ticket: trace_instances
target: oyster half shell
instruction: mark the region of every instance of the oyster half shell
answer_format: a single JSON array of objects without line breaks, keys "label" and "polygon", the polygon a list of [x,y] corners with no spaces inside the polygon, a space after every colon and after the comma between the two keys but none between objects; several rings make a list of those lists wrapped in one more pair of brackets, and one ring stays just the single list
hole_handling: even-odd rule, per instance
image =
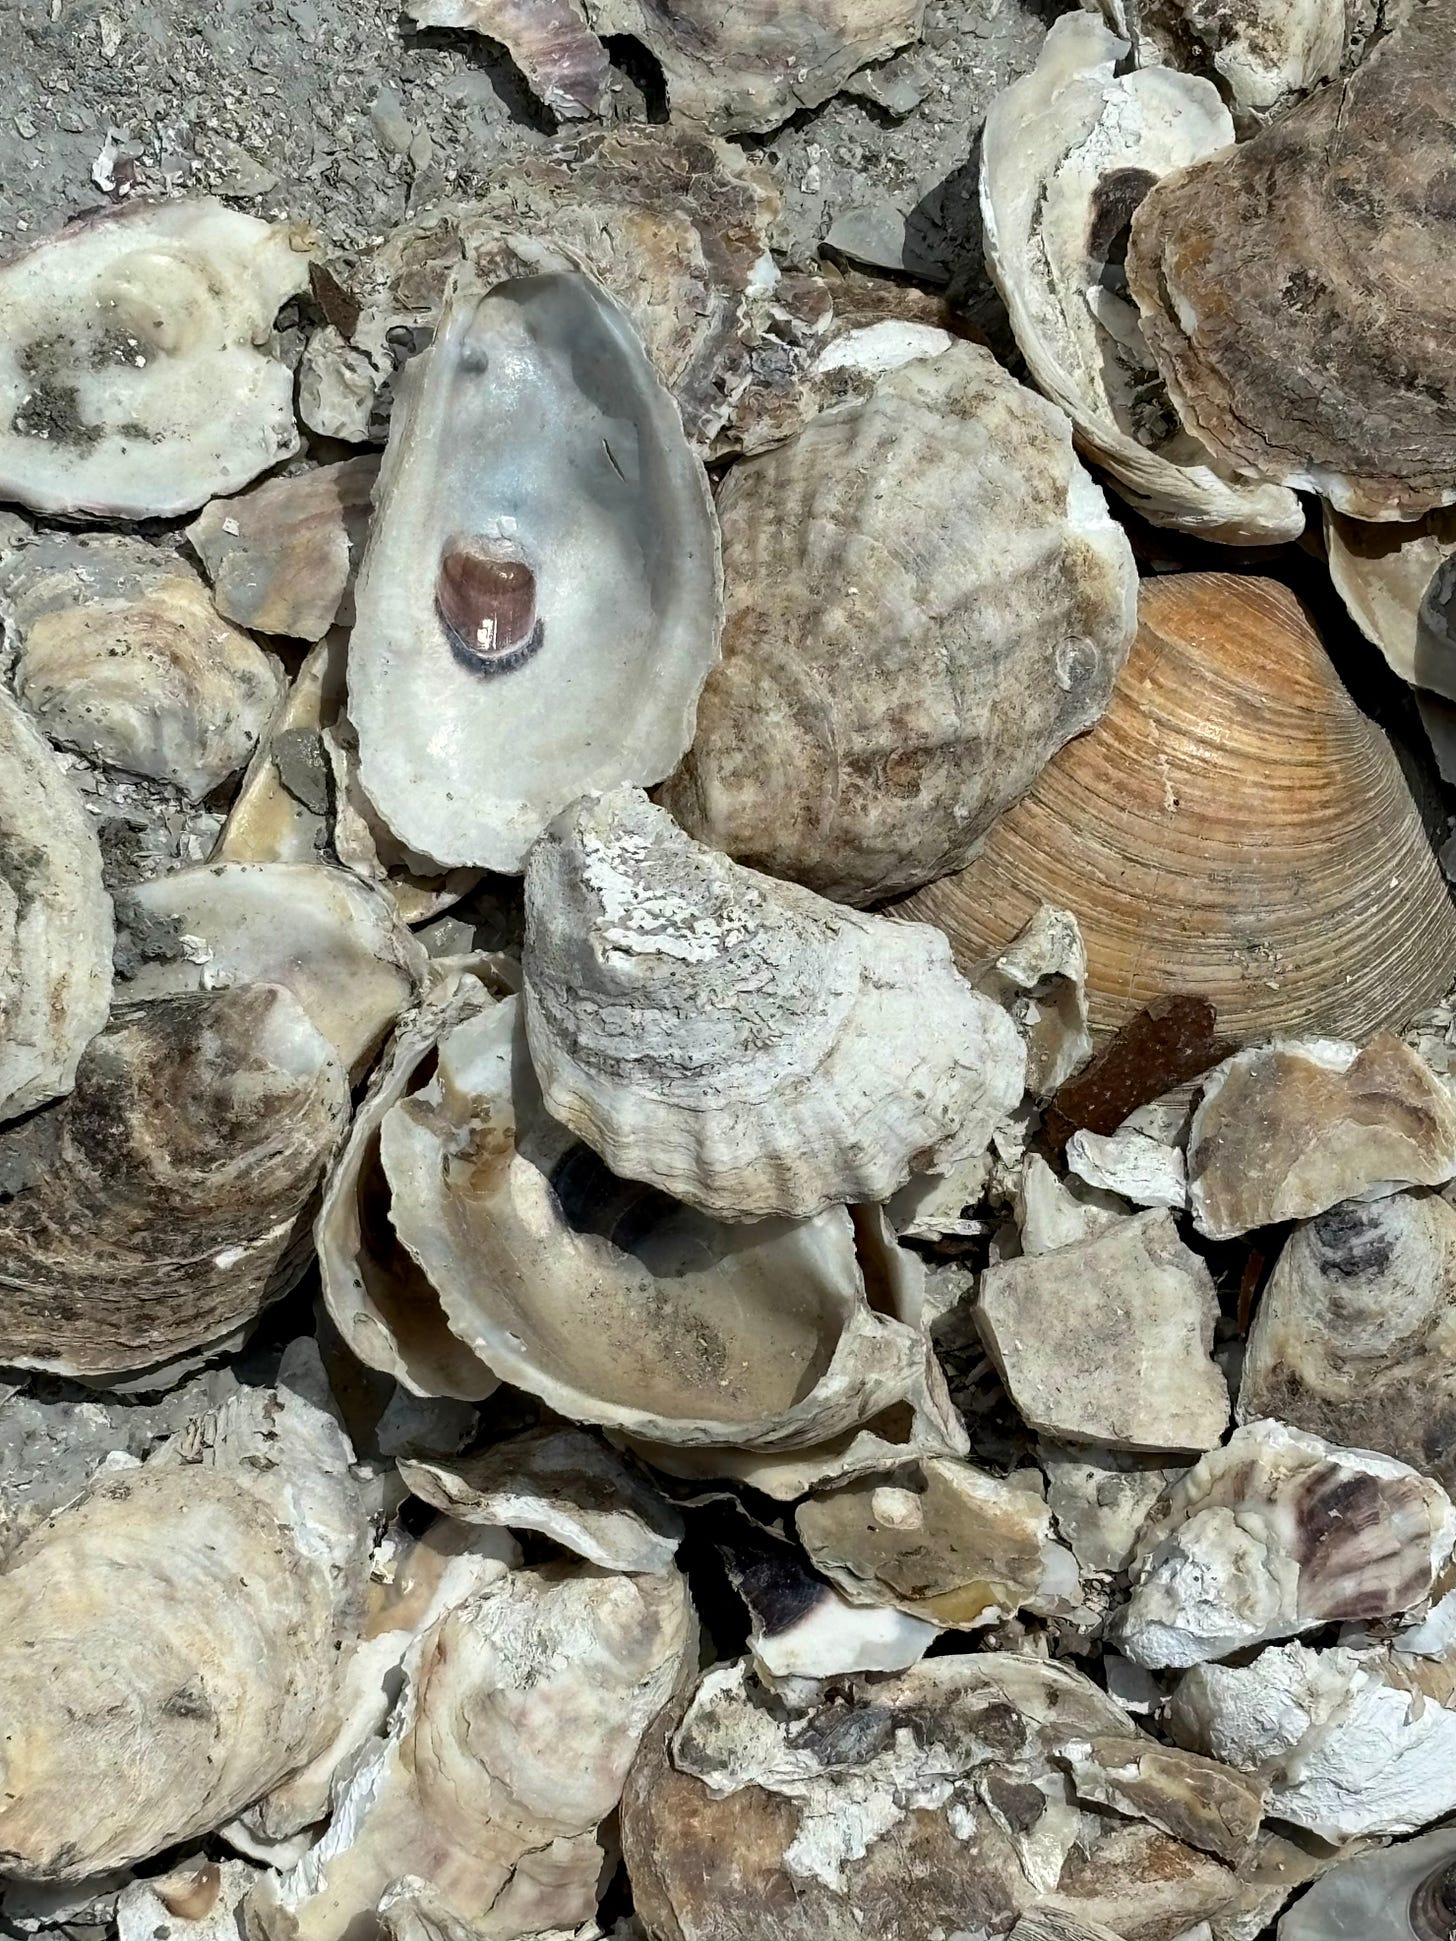
[{"label": "oyster half shell", "polygon": [[521,870],[527,849],[551,817],[585,790],[661,780],[690,743],[698,691],[717,655],[720,588],[716,528],[704,473],[685,441],[679,415],[621,310],[594,282],[553,260],[542,272],[488,288],[466,271],[455,284],[433,346],[408,369],[378,485],[376,516],[355,594],[357,619],[348,654],[349,711],[359,737],[359,781],[395,837],[440,865]]},{"label": "oyster half shell", "polygon": [[298,449],[290,371],[268,351],[273,322],[281,304],[307,287],[308,230],[269,224],[208,199],[131,204],[81,217],[0,265],[0,495],[43,511],[135,518],[178,515],[245,484]]}]

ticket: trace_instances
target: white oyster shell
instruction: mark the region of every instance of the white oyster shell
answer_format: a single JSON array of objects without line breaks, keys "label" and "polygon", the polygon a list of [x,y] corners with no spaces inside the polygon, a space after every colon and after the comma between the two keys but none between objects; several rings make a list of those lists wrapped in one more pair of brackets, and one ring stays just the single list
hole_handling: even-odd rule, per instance
[{"label": "white oyster shell", "polygon": [[0,1338],[6,1363],[63,1373],[107,1376],[152,1367],[232,1333],[297,1280],[310,1200],[348,1115],[348,1080],[332,1048],[286,990],[254,985],[119,1008],[79,1061],[73,1093],[36,1120],[0,1133],[7,1191],[0,1203]]},{"label": "white oyster shell", "polygon": [[1456,1834],[1449,1826],[1426,1836],[1348,1858],[1326,1872],[1280,1923],[1279,1941],[1449,1941],[1456,1904]]},{"label": "white oyster shell", "polygon": [[121,915],[140,953],[126,988],[137,999],[257,982],[278,984],[290,989],[355,1077],[365,1069],[397,1016],[410,1004],[424,977],[424,948],[398,921],[388,900],[346,871],[304,864],[214,863],[171,872],[125,892]]},{"label": "white oyster shell", "polygon": [[1011,1012],[1028,1044],[1027,1086],[1039,1097],[1048,1098],[1092,1056],[1086,991],[1087,959],[1079,924],[1070,912],[1045,903],[975,982]]},{"label": "white oyster shell", "polygon": [[755,1671],[764,1683],[838,1677],[866,1671],[900,1671],[917,1663],[941,1632],[940,1626],[885,1605],[857,1605],[807,1567],[800,1549],[757,1529],[745,1539],[719,1545],[728,1581],[750,1614],[748,1649]]},{"label": "white oyster shell", "polygon": [[298,449],[290,371],[268,351],[273,322],[284,301],[306,288],[309,233],[297,226],[271,225],[207,199],[129,205],[81,217],[0,265],[0,496],[49,512],[86,512],[119,518],[169,516],[195,509],[215,494],[235,490]]},{"label": "white oyster shell", "polygon": [[245,765],[282,695],[283,677],[277,662],[215,611],[201,580],[181,559],[134,538],[39,533],[13,549],[0,544],[0,619],[16,656],[11,677],[18,697],[54,744],[78,751],[110,768],[173,784],[196,802]]},{"label": "white oyster shell", "polygon": [[76,791],[33,721],[0,690],[0,1119],[16,1116],[70,1090],[84,1046],[105,1023],[111,994],[113,929],[112,904],[103,887],[100,845]]},{"label": "white oyster shell", "polygon": [[981,198],[987,266],[1007,305],[1017,342],[1037,385],[1069,413],[1083,448],[1105,467],[1124,496],[1150,521],[1234,544],[1273,543],[1298,536],[1305,517],[1297,495],[1281,486],[1240,483],[1217,466],[1207,448],[1180,423],[1160,380],[1121,271],[1127,227],[1142,195],[1160,178],[1232,143],[1233,123],[1210,82],[1156,66],[1119,75],[1115,69],[1129,47],[1088,14],[1073,12],[1053,21],[1035,70],[999,93],[987,114],[982,148]]},{"label": "white oyster shell", "polygon": [[214,1827],[307,1761],[332,1729],[339,1676],[361,1616],[369,1525],[348,1467],[352,1451],[333,1422],[293,1394],[251,1389],[196,1424],[144,1466],[102,1473],[79,1499],[33,1530],[9,1556],[0,1581],[0,1673],[6,1694],[0,1844],[5,1872],[24,1878],[65,1882],[138,1860]]},{"label": "white oyster shell", "polygon": [[1330,575],[1353,619],[1399,677],[1449,701],[1456,701],[1456,566],[1449,564],[1456,552],[1456,509],[1436,510],[1415,521],[1395,523],[1358,520],[1325,506],[1325,539]]},{"label": "white oyster shell", "polygon": [[1299,95],[1338,74],[1358,9],[1348,0],[1236,0],[1234,5],[1210,4],[1210,0],[1100,0],[1101,10],[1117,32],[1131,39],[1139,66],[1167,65],[1206,75],[1219,85],[1243,131],[1279,113]]},{"label": "white oyster shell", "polygon": [[[378,487],[376,516],[359,579],[348,669],[349,711],[359,738],[360,783],[392,833],[413,851],[440,864],[520,871],[528,848],[552,816],[585,790],[661,780],[690,743],[698,691],[718,652],[720,589],[716,528],[704,472],[685,441],[677,408],[657,378],[624,312],[591,280],[546,257],[547,269],[491,288],[463,273],[449,298],[433,345],[404,376]],[[483,576],[513,574],[511,602]]]},{"label": "white oyster shell", "polygon": [[883,1201],[915,1171],[940,1172],[986,1147],[995,1125],[1021,1100],[1026,1054],[1007,1014],[960,979],[940,932],[840,908],[799,887],[758,875],[695,843],[638,792],[624,791],[576,805],[537,845],[528,864],[525,987],[531,1050],[548,1111],[586,1140],[621,1176],[642,1179],[725,1220],[814,1215],[834,1204]]},{"label": "white oyster shell", "polygon": [[1456,1541],[1456,1511],[1440,1486],[1401,1463],[1369,1451],[1342,1449],[1269,1420],[1238,1427],[1226,1445],[1207,1454],[1175,1484],[1152,1513],[1140,1537],[1129,1601],[1110,1629],[1124,1654],[1147,1667],[1185,1667],[1336,1621],[1394,1616],[1423,1605]]}]

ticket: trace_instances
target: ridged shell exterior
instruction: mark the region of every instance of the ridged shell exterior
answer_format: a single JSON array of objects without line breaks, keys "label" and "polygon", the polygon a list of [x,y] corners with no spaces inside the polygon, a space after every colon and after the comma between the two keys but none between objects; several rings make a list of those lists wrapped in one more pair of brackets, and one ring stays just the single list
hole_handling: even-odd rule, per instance
[{"label": "ridged shell exterior", "polygon": [[938,933],[843,909],[801,888],[758,875],[695,843],[638,792],[623,790],[579,804],[556,822],[532,853],[527,878],[527,934],[523,960],[528,1035],[547,1110],[627,1178],[641,1179],[723,1220],[811,1216],[837,1204],[882,1202],[915,1171],[939,1172],[987,1146],[993,1127],[1021,1101],[1026,1053],[1006,1012],[960,980]]},{"label": "ridged shell exterior", "polygon": [[0,1135],[11,1190],[0,1204],[0,1351],[6,1363],[92,1377],[150,1367],[228,1334],[296,1280],[309,1202],[348,1114],[347,1078],[331,1047],[285,990],[261,984],[119,1008],[79,1061],[74,1092],[39,1122]]},{"label": "ridged shell exterior", "polygon": [[1456,11],[1444,4],[1415,4],[1369,52],[1350,80],[1322,90],[1250,140],[1157,185],[1142,203],[1133,223],[1126,270],[1149,343],[1182,418],[1227,464],[1253,476],[1320,493],[1340,510],[1367,519],[1410,519],[1456,500],[1456,363],[1450,355],[1450,319],[1456,311],[1456,257],[1451,206],[1440,190],[1456,139]]},{"label": "ridged shell exterior", "polygon": [[661,797],[690,833],[746,863],[856,905],[913,888],[963,864],[998,813],[1025,791],[1051,754],[1100,715],[1135,630],[1135,574],[1130,547],[1074,453],[1064,414],[1013,380],[978,346],[954,343],[938,357],[916,360],[882,377],[869,401],[824,412],[785,447],[735,466],[718,494],[725,581],[723,660],[704,685],[692,751]]},{"label": "ridged shell exterior", "polygon": [[1240,1041],[1297,1032],[1362,1039],[1381,1026],[1401,1024],[1456,983],[1456,915],[1397,762],[1382,734],[1350,701],[1296,598],[1274,582],[1222,575],[1188,574],[1142,582],[1138,638],[1103,722],[1053,760],[1028,796],[999,821],[969,868],[909,898],[896,913],[943,927],[968,974],[997,954],[1044,900],[1065,907],[1078,919],[1087,951],[1089,1011],[1094,1032],[1112,1032],[1157,996],[1203,994],[1217,1005],[1219,1033]]}]

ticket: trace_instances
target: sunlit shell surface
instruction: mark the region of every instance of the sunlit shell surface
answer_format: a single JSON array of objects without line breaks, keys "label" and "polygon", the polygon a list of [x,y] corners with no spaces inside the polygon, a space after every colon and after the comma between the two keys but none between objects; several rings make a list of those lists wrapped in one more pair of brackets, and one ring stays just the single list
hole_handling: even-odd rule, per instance
[{"label": "sunlit shell surface", "polygon": [[113,914],[102,880],[102,858],[96,834],[73,786],[31,718],[6,694],[0,691],[0,1119],[11,1118],[69,1090],[84,1046],[106,1021],[112,981]]},{"label": "sunlit shell surface", "polygon": [[197,801],[245,765],[281,697],[284,679],[276,661],[216,612],[201,580],[180,558],[133,538],[42,533],[11,549],[0,539],[0,619],[16,652],[13,680],[16,694],[55,745],[79,751],[108,767],[172,784]]},{"label": "sunlit shell surface", "polygon": [[73,1093],[36,1122],[0,1134],[8,1191],[0,1206],[0,1353],[6,1363],[94,1377],[145,1368],[228,1334],[293,1284],[302,1268],[309,1203],[348,1114],[347,1077],[331,1047],[289,993],[275,986],[257,984],[119,1008],[79,1061]]},{"label": "sunlit shell surface", "polygon": [[1230,4],[1207,0],[1100,0],[1102,10],[1116,30],[1131,38],[1139,65],[1166,64],[1214,80],[1230,103],[1242,132],[1287,108],[1296,97],[1338,74],[1348,41],[1357,42],[1360,8],[1346,0],[1235,0]]},{"label": "sunlit shell surface", "polygon": [[698,691],[718,652],[719,577],[716,529],[704,474],[683,438],[680,419],[621,310],[587,277],[558,268],[489,290],[466,277],[457,285],[432,348],[410,368],[380,477],[376,516],[358,585],[348,670],[349,711],[359,736],[361,784],[391,831],[414,851],[439,863],[516,870],[547,820],[584,790],[660,780],[689,744]]},{"label": "sunlit shell surface", "polygon": [[720,492],[726,604],[722,662],[704,687],[693,748],[662,798],[690,833],[748,864],[860,905],[913,888],[963,864],[998,813],[1025,791],[1052,753],[1101,714],[1135,631],[1135,570],[1127,541],[1073,452],[1065,416],[1012,379],[978,346],[954,343],[938,356],[910,361],[879,380],[869,401],[823,412],[786,446],[733,467]]},{"label": "sunlit shell surface", "polygon": [[1432,186],[1443,181],[1456,135],[1456,97],[1448,84],[1456,53],[1456,12],[1443,4],[1405,8],[1347,81],[1321,90],[1250,140],[1165,181],[1149,193],[1134,218],[1126,273],[1157,363],[1183,421],[1227,464],[1253,476],[1320,493],[1341,511],[1365,519],[1410,519],[1456,500],[1456,370],[1450,357],[1449,320],[1456,306],[1456,266],[1450,206]]},{"label": "sunlit shell surface", "polygon": [[1295,597],[1272,581],[1223,575],[1181,574],[1141,583],[1139,636],[1102,723],[1056,756],[1026,798],[1002,817],[969,867],[908,899],[898,913],[943,926],[967,975],[995,956],[1044,900],[1075,914],[1087,949],[1089,1010],[1094,1031],[1114,1031],[1153,999],[1172,993],[1203,994],[1215,1002],[1220,1034],[1245,1042],[1278,1033],[1321,1033],[1359,1040],[1383,1025],[1400,1025],[1456,983],[1456,917],[1399,766],[1384,736],[1350,700]]},{"label": "sunlit shell surface", "polygon": [[994,1127],[1021,1101],[1026,1054],[1007,1014],[960,979],[937,932],[843,909],[799,887],[757,875],[694,842],[638,792],[625,790],[582,803],[558,820],[532,853],[527,878],[527,934],[523,965],[531,1051],[548,1109],[625,1177],[641,1179],[726,1220],[811,1215],[840,1203],[880,1203],[916,1170],[937,1172],[986,1147]]},{"label": "sunlit shell surface", "polygon": [[1299,535],[1305,514],[1294,494],[1278,486],[1239,484],[1180,422],[1165,391],[1126,286],[1123,263],[1132,213],[1157,180],[1230,145],[1234,126],[1211,84],[1167,66],[1116,73],[1128,46],[1088,14],[1072,11],[1053,22],[1034,70],[999,93],[987,114],[981,156],[981,200],[987,265],[1006,303],[1017,342],[1035,382],[1071,415],[1081,448],[1105,467],[1128,500],[1149,520],[1232,543],[1272,543]]},{"label": "sunlit shell surface", "polygon": [[322,728],[336,719],[344,700],[344,631],[339,628],[316,645],[305,658],[267,728],[243,778],[214,851],[214,860],[247,863],[315,863],[326,858],[330,834],[330,770],[322,739]]},{"label": "sunlit shell surface", "polygon": [[33,1880],[74,1881],[149,1856],[218,1825],[308,1760],[334,1727],[337,1681],[360,1622],[367,1571],[367,1516],[348,1467],[353,1452],[332,1421],[294,1395],[247,1388],[143,1466],[103,1470],[81,1498],[34,1529],[8,1557],[0,1579],[0,1666],[6,1717],[0,1798],[0,1860],[6,1873]]},{"label": "sunlit shell surface", "polygon": [[406,0],[405,12],[421,26],[458,28],[484,35],[504,45],[532,89],[552,112],[568,120],[606,112],[611,71],[607,50],[588,25],[582,0]]},{"label": "sunlit shell surface", "polygon": [[307,287],[308,231],[258,220],[207,199],[155,203],[137,202],[83,216],[0,263],[0,495],[45,511],[75,511],[125,518],[172,515],[194,509],[218,493],[235,490],[298,449],[290,371],[269,352],[273,321],[284,301]]}]

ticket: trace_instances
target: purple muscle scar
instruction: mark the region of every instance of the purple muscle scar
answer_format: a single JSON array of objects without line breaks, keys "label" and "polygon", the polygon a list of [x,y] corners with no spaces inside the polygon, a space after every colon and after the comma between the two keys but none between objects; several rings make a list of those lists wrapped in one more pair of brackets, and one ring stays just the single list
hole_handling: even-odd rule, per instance
[{"label": "purple muscle scar", "polygon": [[543,628],[536,609],[536,579],[529,565],[500,541],[455,534],[443,547],[436,583],[436,607],[455,658],[472,671],[487,675],[504,673],[522,665],[542,646]]}]

